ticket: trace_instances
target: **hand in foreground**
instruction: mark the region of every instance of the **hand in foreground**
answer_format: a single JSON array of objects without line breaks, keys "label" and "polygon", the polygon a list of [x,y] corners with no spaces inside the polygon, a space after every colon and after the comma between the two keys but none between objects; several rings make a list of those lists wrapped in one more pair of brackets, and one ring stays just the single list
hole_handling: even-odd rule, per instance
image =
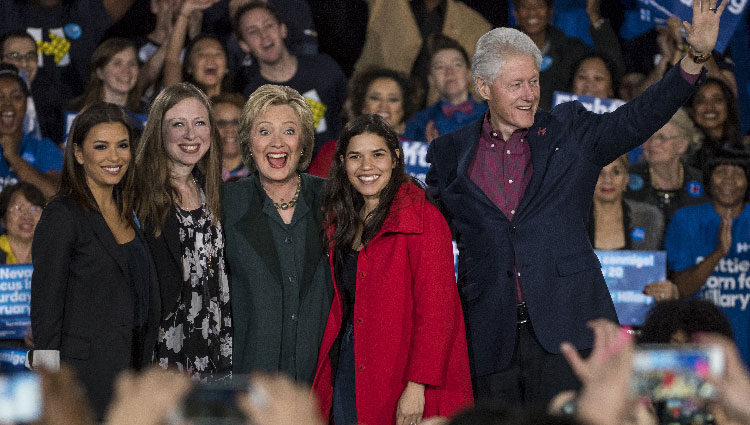
[{"label": "hand in foreground", "polygon": [[721,376],[708,378],[718,391],[719,397],[718,403],[728,419],[740,423],[750,423],[750,376],[742,361],[736,346],[731,340],[721,335],[701,333],[693,336],[694,341],[703,344],[714,344],[720,346],[724,354],[724,370]]},{"label": "hand in foreground", "polygon": [[666,300],[679,299],[679,290],[676,284],[669,280],[665,280],[649,283],[643,290],[643,294],[653,297],[657,301],[662,301]]},{"label": "hand in foreground", "polygon": [[689,45],[698,53],[710,53],[713,49],[717,40],[718,35],[720,18],[728,3],[728,0],[722,0],[720,5],[717,5],[718,0],[693,0],[693,12],[692,23],[684,22],[682,24],[686,33],[686,39]]},{"label": "hand in foreground", "polygon": [[626,414],[626,410],[632,402],[629,392],[632,369],[632,359],[634,347],[633,338],[626,328],[619,328],[616,324],[605,319],[597,319],[587,323],[594,333],[594,344],[591,354],[587,359],[583,359],[573,345],[567,342],[561,344],[561,351],[576,375],[582,381],[582,388],[578,401],[578,416],[587,423],[598,425],[620,424]]},{"label": "hand in foreground", "polygon": [[42,422],[46,425],[94,425],[93,416],[84,389],[69,366],[63,364],[58,372],[49,372],[42,369],[39,373],[42,379],[43,404],[44,408]]},{"label": "hand in foreground", "polygon": [[317,401],[311,393],[310,389],[297,384],[292,381],[284,375],[265,375],[259,374],[252,377],[249,396],[240,396],[237,402],[240,408],[255,425],[325,425],[320,416],[320,412]]},{"label": "hand in foreground", "polygon": [[425,402],[424,391],[424,385],[409,381],[400,398],[397,405],[396,420],[396,425],[410,425],[419,424],[423,415]]},{"label": "hand in foreground", "polygon": [[107,411],[105,425],[160,425],[171,411],[175,408],[191,387],[191,382],[185,374],[179,374],[154,367],[139,374],[129,371],[122,372],[115,383],[115,396]]}]

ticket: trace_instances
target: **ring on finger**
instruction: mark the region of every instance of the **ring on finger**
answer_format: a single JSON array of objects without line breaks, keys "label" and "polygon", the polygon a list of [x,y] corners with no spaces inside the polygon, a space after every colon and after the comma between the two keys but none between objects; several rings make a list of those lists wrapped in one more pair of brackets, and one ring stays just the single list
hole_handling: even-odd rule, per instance
[{"label": "ring on finger", "polygon": [[714,12],[718,9],[716,7],[709,7],[709,10]]}]

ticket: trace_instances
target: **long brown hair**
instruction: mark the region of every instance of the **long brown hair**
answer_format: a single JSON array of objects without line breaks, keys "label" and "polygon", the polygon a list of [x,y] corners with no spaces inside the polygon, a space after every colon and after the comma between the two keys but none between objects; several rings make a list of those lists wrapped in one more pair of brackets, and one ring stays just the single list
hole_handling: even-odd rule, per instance
[{"label": "long brown hair", "polygon": [[[334,246],[334,262],[337,267],[341,265],[343,253],[348,251],[354,244],[358,229],[362,227],[361,244],[366,245],[371,241],[381,228],[387,216],[394,198],[402,184],[413,180],[405,171],[403,154],[399,154],[400,146],[398,135],[381,116],[373,114],[364,114],[346,124],[338,141],[330,173],[325,188],[325,194],[322,205],[326,224],[327,246]],[[380,193],[378,206],[362,221],[359,213],[364,206],[364,198],[350,182],[343,162],[350,142],[353,137],[365,133],[373,134],[383,138],[395,165],[389,180]],[[330,228],[334,229],[331,235]]]},{"label": "long brown hair", "polygon": [[135,163],[132,159],[135,155],[135,148],[134,131],[127,116],[120,106],[110,103],[100,101],[84,108],[78,115],[73,122],[65,149],[63,161],[62,175],[57,197],[72,196],[80,206],[89,211],[99,211],[99,207],[86,182],[86,173],[83,166],[76,161],[74,152],[76,147],[82,150],[84,141],[88,134],[96,125],[104,123],[120,123],[127,129],[131,157],[131,161],[125,174],[118,184],[113,187],[113,196],[122,218],[135,227],[133,215],[133,197],[135,181]]},{"label": "long brown hair", "polygon": [[209,100],[200,89],[189,83],[179,83],[163,89],[152,103],[147,122],[136,151],[136,161],[138,168],[136,179],[136,210],[140,220],[148,224],[149,230],[153,230],[155,237],[160,235],[168,213],[174,202],[180,199],[179,193],[172,183],[170,177],[170,162],[165,146],[163,125],[166,112],[185,99],[194,98],[206,107],[209,116],[210,136],[210,146],[208,151],[199,161],[193,170],[193,174],[198,177],[204,190],[207,206],[217,222],[221,216],[220,201],[221,169],[222,146]]},{"label": "long brown hair", "polygon": [[[102,100],[104,95],[104,87],[102,79],[97,75],[97,71],[105,67],[112,59],[117,54],[127,49],[132,49],[135,54],[136,60],[138,60],[138,51],[134,43],[124,38],[111,38],[102,42],[94,51],[91,57],[89,68],[90,69],[89,82],[83,94],[72,101],[71,106],[75,109],[79,109],[85,106]],[[137,83],[130,91],[125,106],[133,112],[138,112],[140,96]]]}]

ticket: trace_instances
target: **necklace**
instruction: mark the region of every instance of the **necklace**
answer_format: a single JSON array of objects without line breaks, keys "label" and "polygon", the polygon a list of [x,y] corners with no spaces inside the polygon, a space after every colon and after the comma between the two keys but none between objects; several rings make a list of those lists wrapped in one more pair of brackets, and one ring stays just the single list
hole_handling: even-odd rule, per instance
[{"label": "necklace", "polygon": [[298,174],[297,184],[296,191],[292,199],[288,202],[279,203],[273,202],[273,205],[278,209],[282,210],[286,210],[295,206],[299,197],[301,189],[301,176]]}]

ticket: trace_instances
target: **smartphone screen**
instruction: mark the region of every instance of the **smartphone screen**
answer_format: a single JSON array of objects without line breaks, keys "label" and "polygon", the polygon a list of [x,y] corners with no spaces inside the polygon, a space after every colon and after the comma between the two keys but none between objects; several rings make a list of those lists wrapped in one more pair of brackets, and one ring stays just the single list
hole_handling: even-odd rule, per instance
[{"label": "smartphone screen", "polygon": [[710,376],[717,376],[722,373],[724,365],[723,351],[717,346],[680,345],[666,344],[656,344],[637,347],[633,361],[633,392],[640,396],[647,396],[654,400],[683,399],[710,399],[716,396],[715,390],[711,384],[705,381]]},{"label": "smartphone screen", "polygon": [[0,374],[0,423],[30,423],[36,421],[41,417],[42,409],[42,404],[41,385],[37,374],[30,372],[15,372],[17,373]]},{"label": "smartphone screen", "polygon": [[245,425],[249,421],[236,405],[236,399],[240,396],[246,396],[248,388],[247,378],[235,380],[198,384],[188,395],[176,413],[176,419],[195,425]]}]

